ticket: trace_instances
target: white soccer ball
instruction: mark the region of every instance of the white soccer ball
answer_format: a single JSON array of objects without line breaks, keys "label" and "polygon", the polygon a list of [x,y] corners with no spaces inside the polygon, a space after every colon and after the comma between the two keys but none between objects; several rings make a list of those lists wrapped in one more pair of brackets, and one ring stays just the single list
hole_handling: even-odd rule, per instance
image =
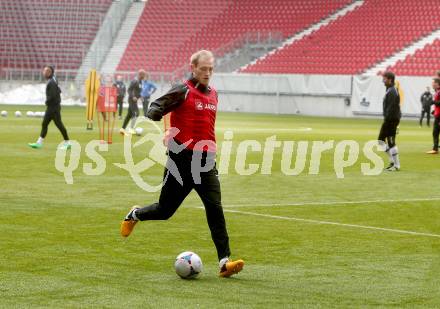
[{"label": "white soccer ball", "polygon": [[34,117],[34,112],[31,111],[27,111],[26,116],[29,117]]},{"label": "white soccer ball", "polygon": [[4,110],[2,111],[1,112],[1,116],[3,117],[7,117],[8,113],[8,112]]},{"label": "white soccer ball", "polygon": [[143,132],[143,128],[142,127],[139,127],[135,128],[135,131],[136,135],[140,136],[140,134],[141,136]]},{"label": "white soccer ball", "polygon": [[203,267],[201,259],[198,255],[193,252],[188,251],[182,253],[177,256],[174,265],[177,275],[184,279],[196,278],[202,271]]},{"label": "white soccer ball", "polygon": [[19,111],[16,111],[15,114],[16,117],[21,117],[22,115],[23,114]]}]

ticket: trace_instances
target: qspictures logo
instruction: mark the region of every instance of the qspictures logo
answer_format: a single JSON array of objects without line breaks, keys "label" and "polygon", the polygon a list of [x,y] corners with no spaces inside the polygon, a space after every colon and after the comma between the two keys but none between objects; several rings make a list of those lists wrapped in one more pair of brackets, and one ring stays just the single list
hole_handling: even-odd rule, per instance
[{"label": "qspictures logo", "polygon": [[[233,130],[226,130],[223,136],[223,140],[219,145],[216,158],[204,158],[201,152],[193,151],[190,164],[192,177],[195,184],[199,182],[201,173],[206,172],[217,166],[219,174],[228,174],[233,167],[236,174],[243,176],[249,176],[257,174],[270,175],[274,172],[280,172],[286,176],[294,176],[306,173],[310,175],[318,175],[320,171],[322,156],[331,152],[333,156],[333,168],[336,178],[345,178],[344,170],[360,162],[360,173],[365,176],[379,175],[383,172],[384,162],[378,152],[385,151],[385,144],[376,140],[367,141],[363,145],[353,140],[333,141],[284,141],[278,140],[276,135],[268,136],[264,141],[250,140],[234,141],[234,134]],[[168,133],[168,147],[164,147],[163,133],[156,123],[148,119],[140,119],[137,124],[144,126],[147,133],[134,143],[134,137],[128,135],[124,137],[123,150],[124,163],[113,163],[112,167],[123,169],[138,187],[147,192],[156,192],[161,189],[162,183],[152,184],[147,181],[146,172],[154,166],[159,165],[166,169],[165,180],[169,177],[173,177],[183,186],[183,181],[177,165],[166,153],[178,155],[192,143],[191,139],[183,144],[175,143],[174,138],[180,131],[176,128],[169,128]],[[57,149],[55,160],[55,168],[63,174],[67,184],[74,184],[73,172],[78,169],[82,150],[82,146],[76,141],[71,141],[71,150]],[[93,163],[87,162],[82,164],[82,172],[89,176],[96,176],[104,174],[107,168],[106,159],[100,154],[108,151],[108,144],[103,144],[98,140],[91,140],[85,147],[85,154]],[[139,162],[135,162],[133,153],[136,149],[145,144],[150,144],[149,150]],[[202,149],[213,142],[201,140],[194,145],[194,149]],[[276,151],[281,154],[281,158],[275,155]],[[249,157],[253,157],[250,164]],[[256,158],[261,161],[255,163]],[[273,166],[278,166],[276,171]]]}]

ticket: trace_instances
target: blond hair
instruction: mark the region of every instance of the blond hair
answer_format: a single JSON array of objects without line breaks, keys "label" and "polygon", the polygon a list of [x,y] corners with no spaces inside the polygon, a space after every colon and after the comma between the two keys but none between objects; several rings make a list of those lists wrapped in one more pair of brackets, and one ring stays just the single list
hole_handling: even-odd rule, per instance
[{"label": "blond hair", "polygon": [[197,66],[198,63],[201,57],[215,58],[212,52],[207,50],[199,50],[191,56],[190,60],[190,64]]}]

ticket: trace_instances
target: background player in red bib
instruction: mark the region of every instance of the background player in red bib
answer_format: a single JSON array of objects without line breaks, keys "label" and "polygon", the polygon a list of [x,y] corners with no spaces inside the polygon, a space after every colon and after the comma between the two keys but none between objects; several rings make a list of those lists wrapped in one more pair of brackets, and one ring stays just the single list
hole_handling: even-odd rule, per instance
[{"label": "background player in red bib", "polygon": [[210,51],[202,50],[191,56],[192,78],[180,84],[175,85],[164,95],[151,103],[147,116],[154,121],[160,121],[164,115],[170,113],[170,125],[175,134],[171,134],[167,141],[168,151],[168,160],[164,175],[164,180],[159,200],[158,202],[145,207],[134,206],[121,223],[121,236],[128,237],[138,221],[155,220],[166,220],[172,216],[189,193],[194,189],[200,197],[205,207],[207,219],[213,241],[216,247],[219,263],[221,277],[228,277],[241,271],[244,265],[242,260],[233,261],[229,259],[230,254],[229,241],[225,220],[221,203],[221,191],[215,161],[216,146],[215,135],[215,124],[218,98],[215,89],[209,86],[214,66],[214,56]]}]

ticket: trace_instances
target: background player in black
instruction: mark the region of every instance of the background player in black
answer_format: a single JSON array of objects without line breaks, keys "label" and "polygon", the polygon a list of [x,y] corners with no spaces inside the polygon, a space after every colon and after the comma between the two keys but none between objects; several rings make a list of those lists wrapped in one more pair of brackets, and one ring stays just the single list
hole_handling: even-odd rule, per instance
[{"label": "background player in black", "polygon": [[126,92],[126,87],[122,79],[122,75],[118,75],[115,83],[114,84],[114,85],[117,89],[117,97],[118,113],[119,119],[123,119],[122,118],[123,100],[125,96]]},{"label": "background player in black", "polygon": [[41,132],[37,142],[28,144],[30,147],[40,149],[43,145],[43,141],[47,134],[49,124],[53,120],[55,124],[60,131],[64,139],[64,143],[60,148],[68,149],[71,147],[66,129],[62,122],[61,117],[61,90],[58,85],[58,83],[54,75],[54,67],[50,66],[46,66],[43,70],[43,76],[47,79],[46,92],[46,102],[45,100],[46,109],[45,114],[43,119]]},{"label": "background player in black", "polygon": [[433,136],[433,146],[432,150],[428,151],[427,154],[438,154],[439,143],[440,127],[440,78],[434,78],[432,84],[434,91],[435,91],[433,99],[434,110],[433,113],[434,117],[433,130],[432,134]]},{"label": "background player in black", "polygon": [[388,154],[390,159],[390,163],[386,170],[389,171],[396,171],[400,169],[400,163],[397,145],[396,144],[396,132],[401,118],[400,99],[398,91],[395,87],[395,74],[388,71],[383,74],[383,81],[386,88],[386,93],[383,102],[383,111],[384,121],[380,130],[378,139],[384,143],[386,142],[386,151]]},{"label": "background player in black", "polygon": [[427,120],[427,125],[429,128],[430,124],[431,106],[433,103],[433,99],[432,95],[430,91],[430,87],[428,86],[426,90],[422,95],[420,101],[421,99],[421,106],[422,110],[421,111],[421,115],[419,123],[420,127],[422,126],[422,122],[425,114],[426,114]]},{"label": "background player in black", "polygon": [[[164,172],[164,181],[158,202],[149,205],[144,207],[134,206],[121,223],[121,235],[125,237],[129,236],[138,221],[157,220],[167,220],[172,216],[190,192],[194,189],[200,197],[204,205],[212,239],[216,247],[221,277],[228,277],[242,270],[244,264],[242,260],[233,261],[229,259],[230,254],[229,241],[221,200],[221,190],[217,170],[215,166],[215,150],[207,151],[181,145],[187,141],[171,138],[167,144],[169,149],[167,166]],[[173,110],[173,117],[179,117],[183,120],[176,128],[189,134],[191,140],[202,138],[205,142],[215,129],[215,118],[217,102],[216,92],[208,85],[213,72],[214,57],[210,51],[199,51],[191,57],[192,78],[184,84],[176,85],[166,94],[151,103],[147,116],[154,121],[158,121],[169,112]],[[200,102],[214,102],[214,110],[195,109],[195,95]],[[200,173],[200,180],[196,181],[193,174],[198,168],[210,166],[210,168]],[[193,119],[205,120],[209,118],[208,122],[203,121],[203,127],[197,127]],[[194,157],[199,157],[202,161],[200,165],[195,161]],[[195,127],[201,132],[193,132]],[[210,140],[215,145],[215,137]],[[183,147],[179,152],[174,150]],[[173,174],[177,171],[179,175]]]},{"label": "background player in black", "polygon": [[[143,70],[139,70],[138,73],[137,78],[131,81],[128,90],[128,102],[129,106],[127,114],[125,118],[120,132],[122,135],[127,134],[132,134],[134,133],[133,129],[135,125],[137,117],[139,116],[138,100],[141,99],[142,82],[146,75],[146,72]],[[131,129],[127,133],[126,128],[131,119]]]}]

